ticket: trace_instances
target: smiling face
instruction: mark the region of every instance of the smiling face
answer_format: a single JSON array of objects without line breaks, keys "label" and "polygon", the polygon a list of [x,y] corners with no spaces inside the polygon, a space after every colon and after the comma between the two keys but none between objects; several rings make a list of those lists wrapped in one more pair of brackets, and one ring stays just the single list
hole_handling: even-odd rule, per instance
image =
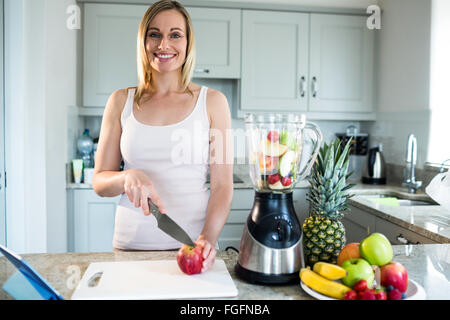
[{"label": "smiling face", "polygon": [[157,14],[148,27],[145,46],[149,62],[151,66],[155,71],[163,73],[163,72],[180,71],[186,58],[187,45],[186,22],[184,17],[181,13],[174,9],[163,11]]}]

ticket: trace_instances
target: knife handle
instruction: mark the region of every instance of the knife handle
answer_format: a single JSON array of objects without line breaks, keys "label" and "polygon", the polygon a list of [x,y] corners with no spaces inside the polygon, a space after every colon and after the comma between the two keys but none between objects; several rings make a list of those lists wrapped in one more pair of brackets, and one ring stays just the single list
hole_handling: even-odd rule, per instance
[{"label": "knife handle", "polygon": [[152,214],[156,216],[154,217],[158,217],[162,214],[159,209],[156,205],[156,204],[153,203],[149,197],[148,202],[151,215]]}]

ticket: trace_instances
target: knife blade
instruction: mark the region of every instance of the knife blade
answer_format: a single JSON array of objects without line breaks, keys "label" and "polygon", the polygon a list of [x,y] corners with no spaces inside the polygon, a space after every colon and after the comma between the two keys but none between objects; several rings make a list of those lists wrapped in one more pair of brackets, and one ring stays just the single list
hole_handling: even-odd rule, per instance
[{"label": "knife blade", "polygon": [[148,198],[149,209],[150,207],[150,213],[154,215],[157,221],[158,228],[178,241],[191,246],[195,247],[195,245],[189,236],[184,229],[183,229],[173,220],[166,214],[162,214],[157,206]]}]

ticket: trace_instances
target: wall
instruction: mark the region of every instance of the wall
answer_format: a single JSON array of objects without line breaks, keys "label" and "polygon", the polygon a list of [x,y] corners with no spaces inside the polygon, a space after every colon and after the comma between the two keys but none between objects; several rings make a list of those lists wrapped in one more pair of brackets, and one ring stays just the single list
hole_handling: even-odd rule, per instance
[{"label": "wall", "polygon": [[450,73],[450,43],[449,39],[450,29],[450,1],[446,0],[432,0],[431,44],[430,71],[430,104],[431,114],[430,139],[428,147],[428,161],[436,163],[441,163],[450,157],[450,143],[447,142],[450,135],[449,125],[450,115],[450,110],[448,100],[448,76]]},{"label": "wall", "polygon": [[10,248],[19,252],[65,252],[67,248],[67,233],[65,187],[65,164],[67,160],[66,146],[67,106],[75,104],[76,86],[76,67],[75,32],[66,28],[66,8],[71,4],[75,4],[75,0],[5,0],[5,9],[6,79],[5,97],[6,119],[6,163],[8,175],[7,200],[7,243]]},{"label": "wall", "polygon": [[362,130],[370,132],[372,144],[382,143],[386,162],[393,164],[404,164],[407,138],[410,133],[416,134],[418,145],[418,167],[422,167],[426,159],[428,145],[430,124],[429,95],[430,30],[431,14],[431,1],[415,0],[380,0],[379,5],[382,10],[381,29],[377,31],[376,39],[377,43],[376,61],[377,71],[377,100],[376,104],[378,109],[376,122],[363,124]]}]

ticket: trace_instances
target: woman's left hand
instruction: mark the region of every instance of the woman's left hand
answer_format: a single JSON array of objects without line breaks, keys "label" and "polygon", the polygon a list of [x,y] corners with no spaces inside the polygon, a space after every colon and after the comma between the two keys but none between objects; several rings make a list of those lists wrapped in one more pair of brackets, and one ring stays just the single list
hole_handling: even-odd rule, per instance
[{"label": "woman's left hand", "polygon": [[203,235],[200,235],[198,239],[194,242],[196,245],[202,249],[202,254],[204,259],[202,268],[201,272],[203,273],[210,269],[213,265],[215,260],[216,255],[216,251],[214,247],[210,242],[205,239]]}]

